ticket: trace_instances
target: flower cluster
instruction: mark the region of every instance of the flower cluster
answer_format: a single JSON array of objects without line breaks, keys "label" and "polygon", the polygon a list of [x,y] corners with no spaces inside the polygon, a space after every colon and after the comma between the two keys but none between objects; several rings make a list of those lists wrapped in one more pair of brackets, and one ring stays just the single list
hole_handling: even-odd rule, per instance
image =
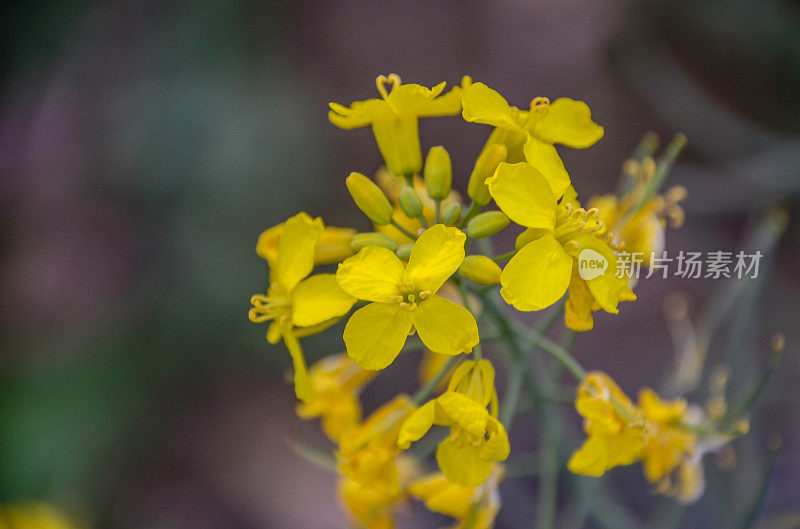
[{"label": "flower cluster", "polygon": [[[269,263],[270,283],[266,293],[252,296],[251,321],[268,322],[267,341],[284,343],[292,359],[299,416],[321,419],[323,430],[334,443],[341,501],[356,525],[371,528],[392,528],[395,511],[409,496],[420,499],[429,509],[458,519],[459,527],[490,528],[500,505],[498,489],[510,451],[508,431],[515,414],[522,378],[513,383],[500,409],[493,362],[483,357],[482,343],[504,338],[518,377],[525,377],[527,358],[520,350],[520,340],[533,339],[578,378],[576,408],[585,421],[586,440],[567,463],[570,471],[598,477],[613,467],[641,461],[648,481],[686,501],[696,498],[703,482],[699,462],[711,438],[717,447],[745,429],[724,429],[683,400],[663,401],[652,390],[643,390],[634,405],[605,373],[586,373],[565,349],[511,319],[510,311],[562,311],[568,332],[592,330],[596,310],[618,315],[621,302],[635,301],[634,281],[616,274],[619,251],[662,251],[667,220],[674,228],[682,224],[685,190],[677,187],[658,195],[664,176],[682,143],[657,164],[648,155],[626,162],[620,193],[589,198],[584,208],[555,146],[584,150],[604,136],[586,103],[567,98],[535,97],[524,110],[510,105],[498,92],[468,77],[448,92],[443,83],[431,88],[404,83],[394,74],[376,79],[380,97],[345,105],[330,103],[329,120],[343,129],[370,126],[385,163],[373,179],[354,171],[344,182],[357,207],[373,222],[372,232],[329,226],[303,212],[262,233],[256,251]],[[465,201],[454,189],[450,155],[443,146],[434,146],[423,158],[418,125],[419,118],[460,114],[465,121],[493,127],[469,177]],[[402,351],[425,348],[423,385],[412,398],[400,394],[364,419],[358,393],[380,370],[389,368]],[[330,356],[307,368],[300,340],[346,318],[343,340],[346,353]],[[423,475],[425,455],[410,447],[437,425],[450,430],[434,451],[439,472]],[[493,235],[518,227],[513,249],[495,256]],[[604,268],[587,277],[578,264],[587,252],[605,262]],[[335,263],[337,269],[315,270]]]}]

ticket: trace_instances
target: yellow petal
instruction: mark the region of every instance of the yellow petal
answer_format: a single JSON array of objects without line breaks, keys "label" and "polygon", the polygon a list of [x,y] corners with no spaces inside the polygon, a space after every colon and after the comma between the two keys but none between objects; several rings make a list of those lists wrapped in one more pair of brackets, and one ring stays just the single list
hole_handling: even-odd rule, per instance
[{"label": "yellow petal", "polygon": [[568,328],[577,331],[586,331],[593,329],[593,323],[592,308],[594,299],[585,281],[581,279],[577,271],[577,267],[573,265],[573,270],[569,287],[569,295],[565,309],[565,323]]},{"label": "yellow petal", "polygon": [[430,89],[417,84],[404,84],[392,90],[389,96],[390,103],[396,106],[400,111],[412,113],[419,117],[427,117],[453,115],[458,114],[461,110],[461,103],[462,91],[461,87],[455,87],[445,95],[439,96],[447,84],[443,82]]},{"label": "yellow petal", "polygon": [[485,460],[480,457],[481,446],[469,444],[462,445],[446,440],[439,444],[436,453],[436,459],[440,469],[449,480],[466,487],[474,487],[485,481],[491,472],[492,462]]},{"label": "yellow petal", "polygon": [[510,451],[509,439],[505,430],[502,424],[494,418],[490,416],[487,428],[489,437],[483,445],[480,454],[481,458],[488,461],[502,461],[508,458]]},{"label": "yellow petal", "polygon": [[434,419],[436,424],[445,425],[456,425],[472,435],[482,439],[486,430],[489,415],[486,409],[479,403],[464,394],[451,391],[447,391],[435,400],[437,408],[437,413]]},{"label": "yellow petal", "polygon": [[387,301],[389,297],[399,295],[398,286],[402,281],[405,270],[403,264],[395,254],[386,248],[374,246],[365,248],[339,265],[336,276],[338,284],[344,291],[357,298],[373,301]]},{"label": "yellow petal", "polygon": [[[455,273],[463,261],[465,256],[464,246],[466,239],[466,235],[455,227],[447,227],[441,224],[437,224],[426,230],[417,240],[413,247],[403,281],[407,286],[423,291],[428,291],[435,293],[450,276]],[[376,272],[383,273],[380,269]]]},{"label": "yellow petal", "polygon": [[415,329],[416,329],[423,344],[432,351],[440,354],[453,355],[470,352],[479,341],[478,327],[475,318],[469,310],[438,295],[433,295],[420,302],[417,308],[412,314]]},{"label": "yellow petal", "polygon": [[362,368],[374,370],[386,368],[394,360],[401,350],[412,327],[412,322],[408,312],[398,304],[373,302],[355,312],[350,318],[345,328],[343,336],[348,355]]},{"label": "yellow petal", "polygon": [[284,329],[283,334],[284,343],[289,351],[293,363],[294,371],[294,384],[296,396],[304,402],[309,402],[313,396],[313,391],[309,376],[308,376],[304,354],[299,342],[292,333],[291,329]]},{"label": "yellow petal", "polygon": [[572,456],[568,462],[568,469],[573,473],[597,477],[602,476],[607,469],[607,447],[602,439],[595,437],[589,437],[583,444]]},{"label": "yellow petal", "polygon": [[324,321],[341,316],[347,313],[357,299],[345,292],[339,287],[334,274],[318,274],[307,278],[299,283],[292,292],[292,321],[295,326],[306,327],[318,324]]},{"label": "yellow petal", "polygon": [[542,140],[551,143],[558,143],[574,148],[587,148],[597,142],[604,134],[603,128],[591,120],[591,111],[586,103],[568,98],[560,98],[549,105],[548,114],[536,123],[533,134]]},{"label": "yellow petal", "polygon": [[274,275],[276,281],[284,288],[286,292],[290,292],[299,281],[307,276],[313,268],[315,248],[316,244],[324,229],[321,218],[312,219],[308,214],[302,212],[287,220],[284,224],[278,245],[278,252]]},{"label": "yellow petal", "polygon": [[512,108],[500,94],[483,83],[477,82],[466,90],[462,98],[463,116],[466,121],[479,123],[517,130],[524,132],[523,128],[516,122]]},{"label": "yellow petal", "polygon": [[466,519],[472,506],[473,489],[449,481],[443,474],[437,473],[420,478],[411,483],[408,488],[409,494],[424,501],[426,509],[458,519]]},{"label": "yellow petal", "polygon": [[549,234],[528,244],[517,253],[506,266],[501,276],[501,296],[510,304],[522,311],[541,310],[553,304],[564,295],[570,282],[573,259],[563,248],[553,235]]},{"label": "yellow petal", "polygon": [[524,144],[524,150],[526,161],[535,168],[540,171],[549,183],[555,197],[561,197],[571,184],[570,178],[558,153],[553,145],[532,137]]},{"label": "yellow petal", "polygon": [[540,171],[526,163],[509,164],[501,163],[498,167],[494,175],[486,180],[490,193],[501,210],[516,223],[529,228],[540,228],[552,231],[556,223],[557,203],[550,185]]},{"label": "yellow petal", "polygon": [[430,429],[433,426],[435,413],[435,402],[433,399],[418,409],[410,416],[403,423],[400,431],[397,443],[400,448],[405,449],[409,448],[411,443],[416,441],[423,437]]}]

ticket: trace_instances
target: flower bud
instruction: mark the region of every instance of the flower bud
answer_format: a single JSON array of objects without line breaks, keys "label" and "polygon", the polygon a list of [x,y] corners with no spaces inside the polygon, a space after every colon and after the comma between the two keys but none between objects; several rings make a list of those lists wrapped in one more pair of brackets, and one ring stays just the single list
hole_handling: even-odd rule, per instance
[{"label": "flower bud", "polygon": [[424,171],[424,178],[429,198],[436,200],[441,200],[447,197],[450,193],[452,182],[452,169],[450,156],[443,146],[435,146],[430,149],[425,162]]},{"label": "flower bud", "polygon": [[357,172],[352,172],[346,181],[346,185],[358,208],[373,221],[376,225],[385,225],[390,223],[393,213],[393,209],[388,200],[379,187],[366,176]]},{"label": "flower bud", "polygon": [[504,145],[498,144],[493,144],[486,147],[479,156],[470,177],[468,185],[468,195],[478,204],[482,206],[488,204],[491,198],[488,188],[485,183],[485,180],[493,175],[498,165],[506,160],[507,154],[507,149]]},{"label": "flower bud", "polygon": [[408,243],[400,246],[396,249],[396,254],[400,259],[404,261],[408,261],[410,257],[414,244],[412,243]]},{"label": "flower bud", "polygon": [[488,237],[497,233],[505,228],[510,222],[509,218],[501,211],[489,211],[477,215],[470,220],[467,225],[466,232],[469,237],[475,239]]},{"label": "flower bud", "polygon": [[442,221],[447,225],[455,225],[460,221],[462,213],[462,209],[460,204],[455,202],[451,202],[443,207],[441,214],[442,214]]},{"label": "flower bud", "polygon": [[410,186],[406,186],[399,192],[398,202],[403,212],[410,218],[417,218],[423,213],[423,204],[418,194],[414,188]]},{"label": "flower bud", "polygon": [[459,273],[464,277],[476,283],[483,285],[494,285],[500,282],[501,269],[498,265],[488,257],[481,255],[469,255],[464,260],[459,268]]},{"label": "flower bud", "polygon": [[398,246],[397,242],[392,238],[382,233],[374,232],[366,232],[354,235],[350,245],[353,251],[357,252],[368,246],[378,246],[386,248],[394,252]]}]

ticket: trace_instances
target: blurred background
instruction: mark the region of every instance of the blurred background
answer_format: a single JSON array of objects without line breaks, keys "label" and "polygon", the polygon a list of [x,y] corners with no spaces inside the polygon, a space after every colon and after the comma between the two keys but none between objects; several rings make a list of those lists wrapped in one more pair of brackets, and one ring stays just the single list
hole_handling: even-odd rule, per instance
[{"label": "blurred background", "polygon": [[[728,318],[710,337],[709,365],[736,364],[732,395],[761,376],[769,357],[768,338],[777,331],[785,335],[787,351],[753,414],[751,433],[735,442],[735,462],[706,461],[708,492],[686,510],[648,492],[639,467],[620,469],[603,481],[646,527],[739,527],[738,509],[753,502],[767,473],[767,444],[779,435],[783,446],[765,493],[760,528],[800,528],[800,414],[798,198],[800,171],[800,4],[787,1],[495,1],[435,2],[141,1],[63,0],[3,3],[0,122],[0,503],[44,499],[94,528],[338,528],[347,524],[335,501],[335,477],[298,456],[286,440],[305,439],[324,444],[318,425],[295,418],[293,389],[286,382],[289,354],[264,342],[265,328],[247,320],[250,295],[266,289],[267,266],[254,252],[257,234],[302,209],[330,223],[369,229],[342,184],[352,169],[371,174],[382,162],[369,130],[341,131],[327,123],[327,104],[376,97],[374,77],[396,71],[407,82],[457,84],[464,73],[491,85],[520,107],[537,95],[587,101],[606,135],[593,149],[561,152],[581,197],[613,191],[622,164],[646,131],[686,134],[690,141],[668,183],[687,186],[686,225],[667,234],[667,251],[761,249],[767,254],[758,279],[745,285],[709,279],[643,280],[638,302],[624,305],[618,317],[597,316],[596,331],[578,337],[575,353],[585,366],[606,370],[632,395],[642,386],[662,387],[675,355],[662,303],[678,298],[694,321]],[[422,122],[423,150],[442,143],[454,159],[455,184],[462,189],[489,130],[454,117]],[[536,480],[508,479],[501,487],[504,505],[496,527],[525,527],[535,508]],[[366,409],[373,409],[396,391],[414,391],[417,355],[406,355],[363,394]],[[331,331],[307,342],[311,360],[342,349],[341,335]],[[532,451],[539,441],[533,423],[520,422],[511,441],[515,450]],[[789,224],[780,238],[767,213],[775,205],[788,212]],[[403,523],[412,528],[422,509],[413,503]],[[445,521],[428,515],[432,527]]]}]

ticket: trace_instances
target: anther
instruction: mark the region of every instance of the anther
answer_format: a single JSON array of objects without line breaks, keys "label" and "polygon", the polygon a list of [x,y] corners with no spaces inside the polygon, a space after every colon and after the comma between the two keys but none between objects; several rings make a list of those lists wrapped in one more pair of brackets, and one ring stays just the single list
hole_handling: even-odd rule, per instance
[{"label": "anther", "polygon": [[431,296],[433,292],[429,291],[421,291],[419,294],[419,298],[420,300],[424,300]]}]

